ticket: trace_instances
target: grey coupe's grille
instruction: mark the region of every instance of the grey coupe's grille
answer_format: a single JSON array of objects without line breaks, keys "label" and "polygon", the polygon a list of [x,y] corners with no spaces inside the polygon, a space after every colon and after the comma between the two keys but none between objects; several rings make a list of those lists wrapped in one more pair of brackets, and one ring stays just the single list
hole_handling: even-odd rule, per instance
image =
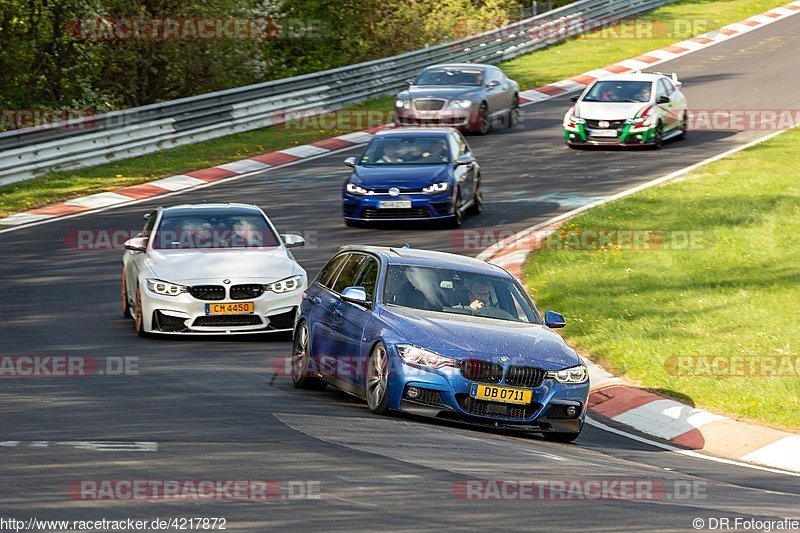
[{"label": "grey coupe's grille", "polygon": [[413,102],[414,108],[417,110],[428,111],[432,111],[439,110],[443,109],[445,102],[444,100],[436,99],[414,99]]}]

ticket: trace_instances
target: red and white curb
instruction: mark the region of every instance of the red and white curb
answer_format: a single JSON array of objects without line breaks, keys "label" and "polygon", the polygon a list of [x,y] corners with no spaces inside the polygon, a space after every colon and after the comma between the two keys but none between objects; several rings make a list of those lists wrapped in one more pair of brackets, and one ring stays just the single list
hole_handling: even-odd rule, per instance
[{"label": "red and white curb", "polygon": [[[643,433],[667,440],[689,449],[702,451],[712,455],[782,470],[800,472],[800,435],[738,421],[675,401],[628,384],[584,357],[589,368],[591,387],[589,406],[591,411]],[[565,213],[514,234],[481,252],[477,257],[502,267],[523,282],[522,267],[530,253],[542,247],[548,235],[566,221],[590,209],[680,177],[700,167],[724,158],[781,134],[785,130],[771,133],[753,141],[693,165]]]},{"label": "red and white curb", "polygon": [[[216,181],[227,180],[353,147],[367,142],[373,133],[382,127],[377,127],[366,130],[259,155],[246,159],[119,189],[70,200],[0,218],[0,226],[10,226],[15,227],[117,206],[207,185]],[[521,105],[528,105],[567,93],[582,90],[596,79],[610,74],[627,72],[651,67],[711,46],[800,12],[800,0],[796,0],[788,5],[770,10],[737,23],[730,24],[719,29],[599,69],[595,69],[573,77],[520,93]]]}]

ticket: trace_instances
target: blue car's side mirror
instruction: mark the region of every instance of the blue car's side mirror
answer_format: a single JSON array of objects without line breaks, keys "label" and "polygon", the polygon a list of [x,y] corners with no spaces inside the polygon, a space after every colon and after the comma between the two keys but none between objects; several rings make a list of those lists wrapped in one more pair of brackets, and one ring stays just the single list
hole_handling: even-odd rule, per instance
[{"label": "blue car's side mirror", "polygon": [[566,323],[565,318],[560,314],[554,311],[549,311],[549,310],[545,312],[545,325],[550,328],[561,328],[565,327]]},{"label": "blue car's side mirror", "polygon": [[341,296],[344,301],[368,307],[370,306],[365,288],[358,286],[352,286],[344,289]]}]

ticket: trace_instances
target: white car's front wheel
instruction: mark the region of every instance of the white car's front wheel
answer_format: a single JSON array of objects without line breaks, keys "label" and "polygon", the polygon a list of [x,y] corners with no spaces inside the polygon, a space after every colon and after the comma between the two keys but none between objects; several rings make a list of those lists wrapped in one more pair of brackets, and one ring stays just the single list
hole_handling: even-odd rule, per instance
[{"label": "white car's front wheel", "polygon": [[148,335],[144,328],[144,320],[142,306],[141,295],[141,291],[138,285],[136,289],[135,300],[135,305],[133,311],[134,324],[136,332],[140,337],[147,337]]},{"label": "white car's front wheel", "polygon": [[122,308],[122,313],[124,318],[132,318],[131,310],[128,298],[126,275],[125,269],[123,267],[122,272],[121,288]]}]

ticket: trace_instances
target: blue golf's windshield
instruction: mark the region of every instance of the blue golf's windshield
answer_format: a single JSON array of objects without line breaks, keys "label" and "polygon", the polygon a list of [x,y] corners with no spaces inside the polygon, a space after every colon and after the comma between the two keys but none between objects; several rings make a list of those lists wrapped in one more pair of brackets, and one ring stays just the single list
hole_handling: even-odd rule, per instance
[{"label": "blue golf's windshield", "polygon": [[387,138],[380,137],[373,139],[366,148],[359,161],[359,165],[417,165],[446,164],[451,162],[451,157],[446,137],[442,136],[399,136],[395,135]]},{"label": "blue golf's windshield", "polygon": [[447,269],[405,265],[389,265],[383,295],[383,302],[387,304],[423,310],[496,319],[518,322],[541,324],[540,319],[516,284],[509,280],[493,276]]}]

